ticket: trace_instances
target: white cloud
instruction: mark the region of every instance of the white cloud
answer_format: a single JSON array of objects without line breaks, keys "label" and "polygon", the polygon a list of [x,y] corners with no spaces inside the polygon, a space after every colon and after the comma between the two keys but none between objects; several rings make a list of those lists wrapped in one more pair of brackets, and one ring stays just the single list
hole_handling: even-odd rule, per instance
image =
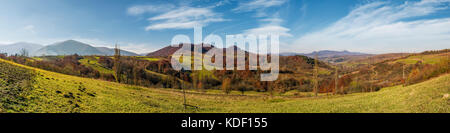
[{"label": "white cloud", "polygon": [[287,2],[287,0],[255,0],[248,2],[244,3],[240,3],[238,7],[233,9],[233,11],[242,12],[246,12],[259,9],[262,9],[275,6],[279,6]]},{"label": "white cloud", "polygon": [[221,6],[232,3],[229,1],[231,0],[222,0],[218,2],[213,6],[217,7]]},{"label": "white cloud", "polygon": [[133,6],[128,8],[127,13],[131,15],[140,15],[146,13],[155,13],[166,12],[171,10],[175,8],[175,6],[171,4],[166,4],[162,5],[139,5]]},{"label": "white cloud", "polygon": [[262,19],[259,21],[266,22],[274,23],[278,24],[282,22],[283,20],[279,18],[264,18],[266,19]]},{"label": "white cloud", "polygon": [[244,34],[252,34],[256,35],[269,34],[275,34],[281,36],[291,37],[292,35],[288,33],[290,30],[290,29],[277,25],[265,25],[263,26],[251,29],[245,31]]},{"label": "white cloud", "polygon": [[283,20],[279,18],[277,12],[273,17],[262,19],[258,20],[263,23],[258,27],[251,29],[246,30],[245,29],[244,34],[252,34],[256,35],[269,34],[276,34],[280,36],[281,37],[291,37],[293,36],[289,33],[290,29],[285,27],[281,26],[281,24],[283,21]]},{"label": "white cloud", "polygon": [[30,33],[35,34],[36,32],[35,30],[35,26],[33,25],[28,25],[24,27],[23,26],[23,30],[24,30]]},{"label": "white cloud", "polygon": [[[392,52],[402,52],[402,50],[418,52],[424,50],[433,49],[448,48],[448,43],[450,39],[450,18],[437,18],[433,19],[424,17],[439,11],[448,9],[449,0],[424,0],[417,2],[406,2],[397,6],[386,2],[374,2],[360,6],[354,9],[345,17],[320,31],[310,33],[300,37],[290,49],[303,50],[302,52],[308,52],[316,50],[332,49],[341,50],[356,50],[364,52],[378,53],[387,51]],[[410,21],[405,20],[411,18]]]},{"label": "white cloud", "polygon": [[205,26],[213,22],[219,22],[226,21],[226,20],[222,18],[222,15],[213,11],[210,7],[205,8],[183,7],[182,7],[175,10],[170,11],[153,17],[148,19],[152,24],[146,27],[146,31],[150,30],[173,29],[185,29],[192,28],[195,26]]},{"label": "white cloud", "polygon": [[140,54],[148,53],[153,52],[161,48],[162,48],[162,46],[156,45],[147,44],[143,43],[135,44],[137,43],[124,43],[124,45],[121,45],[121,49],[122,49],[133,52]]}]

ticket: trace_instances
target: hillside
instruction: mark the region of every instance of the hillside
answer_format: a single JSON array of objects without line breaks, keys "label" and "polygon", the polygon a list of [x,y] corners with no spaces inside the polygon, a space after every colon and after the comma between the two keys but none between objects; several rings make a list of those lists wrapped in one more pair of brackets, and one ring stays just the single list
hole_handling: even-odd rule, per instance
[{"label": "hillside", "polygon": [[[269,97],[266,93],[260,92],[252,92],[246,96],[235,95],[234,93],[228,95],[224,95],[213,90],[203,93],[199,93],[195,91],[189,91],[187,95],[188,104],[199,106],[199,109],[190,109],[189,112],[442,112],[449,113],[450,109],[449,105],[450,99],[449,95],[450,89],[449,85],[450,75],[449,74],[421,83],[405,87],[399,86],[384,88],[377,92],[369,93],[358,93],[342,96],[328,96],[322,95],[318,98],[312,98],[306,97],[311,93],[291,92],[297,94],[290,96],[279,96]],[[182,94],[180,90],[147,88],[121,84],[87,78],[83,78],[56,73],[21,65],[0,59],[1,68],[17,69],[20,71],[34,71],[35,75],[34,80],[31,80],[32,84],[32,88],[24,90],[21,95],[25,100],[15,107],[11,109],[3,100],[0,107],[0,112],[116,112],[183,112],[182,100]],[[1,70],[0,77],[4,82],[6,78],[12,78],[4,75],[12,75],[7,71]],[[17,97],[9,97],[14,99]]]},{"label": "hillside", "polygon": [[315,55],[317,55],[318,59],[325,62],[332,63],[338,63],[345,62],[351,60],[370,57],[374,55],[368,54],[357,52],[351,52],[346,50],[342,51],[323,50],[321,51],[316,51],[309,53],[294,53],[290,52],[286,53],[282,53],[279,55],[284,56],[291,56],[300,55],[307,56],[313,58],[314,58]]},{"label": "hillside", "polygon": [[91,45],[86,44],[73,40],[69,40],[67,41],[61,42],[49,45],[44,47],[32,54],[36,56],[49,55],[70,55],[74,54],[83,55],[101,55],[105,54],[103,53],[94,47],[90,46]]},{"label": "hillside", "polygon": [[364,55],[368,55],[368,54],[357,52],[351,52],[346,50],[342,51],[323,50],[321,51],[317,51],[307,54],[305,54],[305,56],[314,57],[316,55],[320,58],[330,57],[343,56],[347,56]]},{"label": "hillside", "polygon": [[[114,55],[114,49],[103,47],[94,47],[88,44],[73,40],[68,40],[66,41],[60,42],[43,47],[40,49],[34,52],[32,52],[32,55],[37,56],[41,56],[46,55],[44,56],[67,55],[71,55],[75,54],[82,55],[105,55],[109,56]],[[121,50],[121,54],[127,56],[138,56],[138,54],[131,52],[123,50]]]},{"label": "hillside", "polygon": [[[170,56],[178,50],[182,48],[183,45],[190,45],[188,44],[180,44],[179,47],[167,46],[158,50],[147,54],[147,56],[152,57],[166,57]],[[210,47],[203,47],[202,51],[205,52],[209,51],[212,48]],[[194,44],[190,44],[191,46],[191,50],[193,51],[195,45]]]},{"label": "hillside", "polygon": [[[110,56],[114,55],[115,52],[114,49],[105,47],[96,47],[99,51],[103,53],[103,55],[107,55]],[[121,55],[128,56],[139,56],[138,54],[131,52],[123,50],[120,50],[121,54]]]},{"label": "hillside", "polygon": [[301,55],[308,56],[314,58],[315,54],[316,55],[320,58],[327,57],[344,56],[361,55],[368,55],[368,54],[357,52],[351,52],[346,50],[342,51],[324,50],[320,50],[322,51],[316,51],[309,53],[298,53],[292,52],[280,53],[281,56],[290,56]]},{"label": "hillside", "polygon": [[[180,44],[179,47],[167,46],[158,50],[155,51],[147,54],[147,56],[152,57],[168,57],[175,53],[177,51],[182,48],[183,45],[190,45],[188,44]],[[221,48],[223,49],[218,48],[214,50],[222,50],[226,51],[231,50],[240,51],[244,50],[236,46],[231,46],[227,48]],[[212,47],[202,47],[202,52],[205,53],[214,48],[216,47],[214,46],[210,46]],[[201,45],[199,44],[190,44],[191,46],[191,51],[194,51],[194,47],[197,46]],[[249,52],[247,51],[243,51],[248,54]]]}]

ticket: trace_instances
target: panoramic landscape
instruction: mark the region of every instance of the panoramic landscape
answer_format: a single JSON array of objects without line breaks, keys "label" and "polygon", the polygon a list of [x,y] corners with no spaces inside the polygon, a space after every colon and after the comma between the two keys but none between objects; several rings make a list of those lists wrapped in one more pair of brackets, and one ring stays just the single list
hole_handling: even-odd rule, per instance
[{"label": "panoramic landscape", "polygon": [[[345,2],[338,5],[340,11],[335,14],[320,13],[312,8],[326,9],[323,4],[310,1],[276,0],[252,0],[243,2],[225,0],[216,2],[203,2],[199,1],[181,2],[149,1],[119,2],[94,10],[96,4],[87,2],[63,1],[47,5],[9,1],[0,6],[0,18],[9,18],[12,22],[0,22],[1,33],[0,42],[0,113],[450,113],[450,28],[449,0],[378,1],[372,2],[363,1]],[[261,52],[263,42],[270,42],[270,51]],[[263,75],[276,72],[275,80],[265,80]],[[2,11],[15,7],[16,15],[11,16]],[[187,40],[175,41],[179,34],[186,34]],[[261,34],[271,34],[270,41],[263,40]],[[242,41],[229,39],[240,35],[247,38]],[[326,20],[315,15],[339,16]],[[87,22],[71,22],[83,17]],[[252,49],[252,42],[257,42],[257,50]],[[218,41],[207,40],[214,37],[223,38]],[[52,17],[41,20],[36,19],[43,16]],[[253,19],[247,21],[246,14]],[[174,62],[182,64],[179,68]],[[56,9],[47,8],[61,6]]]}]

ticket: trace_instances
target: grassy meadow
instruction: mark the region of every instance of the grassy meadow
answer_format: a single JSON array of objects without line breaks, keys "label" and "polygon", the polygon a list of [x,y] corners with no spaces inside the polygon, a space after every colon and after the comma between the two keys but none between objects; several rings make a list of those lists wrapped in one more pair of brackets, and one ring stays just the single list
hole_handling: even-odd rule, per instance
[{"label": "grassy meadow", "polygon": [[[307,112],[310,113],[338,113],[362,112],[360,113],[383,112],[418,113],[422,112],[439,113],[450,113],[450,74],[441,76],[418,84],[404,87],[398,86],[383,88],[379,91],[370,93],[356,93],[345,95],[330,95],[322,94],[318,97],[311,97],[312,93],[291,91],[281,95],[270,95],[266,92],[247,92],[243,95],[236,91],[227,95],[219,90],[208,90],[205,92],[201,92],[193,90],[188,90],[186,94],[188,104],[199,107],[200,108],[189,108],[186,112],[197,113],[299,113]],[[18,64],[8,61],[0,59],[0,65],[6,65],[29,70],[35,73],[31,88],[25,90],[20,94],[23,98],[24,103],[12,108],[5,108],[0,105],[0,112],[48,112],[61,113],[65,112],[96,113],[177,113],[184,112],[183,101],[183,94],[181,90],[173,89],[148,88],[121,84],[94,79],[66,75],[34,68]]]}]

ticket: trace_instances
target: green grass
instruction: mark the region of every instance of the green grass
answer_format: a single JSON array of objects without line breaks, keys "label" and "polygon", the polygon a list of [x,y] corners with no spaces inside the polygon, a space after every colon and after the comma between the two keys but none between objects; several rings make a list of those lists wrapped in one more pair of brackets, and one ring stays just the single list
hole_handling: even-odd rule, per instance
[{"label": "green grass", "polygon": [[145,56],[137,56],[137,58],[141,60],[154,61],[158,61],[161,59],[157,58],[153,58]]},{"label": "green grass", "polygon": [[37,57],[33,57],[31,58],[38,61],[42,61],[43,59],[44,58]]},{"label": "green grass", "polygon": [[99,65],[98,61],[99,57],[84,57],[84,59],[79,60],[80,63],[88,67],[90,67],[94,69],[100,71],[98,72],[108,74],[112,74],[114,73],[113,70],[103,67],[100,63]]},{"label": "green grass", "polygon": [[410,56],[405,59],[401,59],[394,61],[397,62],[408,64],[415,64],[420,61],[425,64],[436,64],[442,61],[447,58],[448,58],[448,54],[450,54],[450,53],[444,53],[442,54],[421,55],[418,55]]},{"label": "green grass", "polygon": [[[300,98],[276,95],[272,97],[268,93],[248,92],[244,97],[237,92],[233,92],[229,95],[225,95],[219,90],[209,90],[205,93],[197,92],[194,90],[188,90],[187,96],[188,104],[200,107],[199,109],[189,109],[188,112],[209,113],[221,112],[254,113],[261,113],[266,112],[281,113],[324,112],[322,113],[335,112],[399,112],[403,113],[410,112],[429,112],[436,113],[441,112],[450,113],[450,100],[448,96],[444,97],[450,93],[450,75],[448,74],[422,83],[405,87],[399,86],[384,88],[378,92],[368,93],[356,93],[347,95],[327,96],[322,94],[317,98],[308,97],[304,98]],[[0,60],[0,62],[6,62],[21,67],[34,70],[37,74],[33,89],[25,97],[29,97],[28,106],[23,107],[24,112],[80,112],[84,113],[91,112],[99,113],[103,112],[112,113],[116,112],[127,113],[131,113],[144,112],[149,113],[162,112],[167,113],[184,112],[182,104],[183,102],[183,95],[180,90],[168,89],[149,88],[127,85],[93,79],[76,77],[47,71],[21,65],[7,61]],[[301,93],[301,95],[307,95],[307,93]]]}]

